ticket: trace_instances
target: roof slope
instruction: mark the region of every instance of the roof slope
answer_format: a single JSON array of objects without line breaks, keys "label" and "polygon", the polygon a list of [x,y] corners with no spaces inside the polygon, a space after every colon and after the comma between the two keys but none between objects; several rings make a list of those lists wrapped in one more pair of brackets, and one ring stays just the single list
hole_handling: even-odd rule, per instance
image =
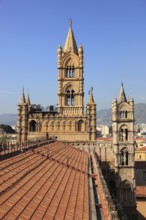
[{"label": "roof slope", "polygon": [[15,157],[0,162],[0,192],[1,196],[0,203],[0,219],[35,219],[33,220],[42,219],[83,219],[89,219],[88,188],[88,154],[80,150],[59,142],[56,142],[45,145],[34,150],[29,150]]}]

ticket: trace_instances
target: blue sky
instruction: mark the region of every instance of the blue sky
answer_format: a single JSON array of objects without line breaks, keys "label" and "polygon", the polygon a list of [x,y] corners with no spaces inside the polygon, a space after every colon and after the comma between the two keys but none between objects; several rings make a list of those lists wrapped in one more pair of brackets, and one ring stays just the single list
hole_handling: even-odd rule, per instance
[{"label": "blue sky", "polygon": [[85,103],[87,102],[89,88],[93,87],[94,96],[98,110],[104,108],[110,108],[113,97],[118,97],[121,83],[123,81],[127,97],[133,96],[136,103],[146,103],[146,0],[71,0],[0,0],[0,113],[17,113],[17,105],[21,97],[22,87],[24,87],[26,95],[29,90],[31,102],[45,106],[53,104],[57,104],[57,49],[59,44],[64,45],[69,26],[69,19],[72,18],[74,35],[78,46],[82,43],[84,50]]}]

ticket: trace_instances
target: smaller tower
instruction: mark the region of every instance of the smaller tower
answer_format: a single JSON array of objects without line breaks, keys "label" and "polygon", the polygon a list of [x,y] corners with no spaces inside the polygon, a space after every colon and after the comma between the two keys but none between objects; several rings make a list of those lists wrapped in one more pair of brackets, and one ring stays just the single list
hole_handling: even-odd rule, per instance
[{"label": "smaller tower", "polygon": [[96,105],[94,101],[93,94],[93,88],[90,89],[89,99],[86,107],[86,111],[88,119],[88,126],[89,140],[91,141],[95,141],[96,139]]},{"label": "smaller tower", "polygon": [[17,126],[17,140],[20,145],[20,146],[25,143],[26,143],[27,139],[27,124],[28,118],[27,120],[28,112],[28,103],[27,105],[24,92],[24,88],[22,91],[22,94],[20,102],[18,105],[18,111]]},{"label": "smaller tower", "polygon": [[31,109],[31,106],[30,97],[28,93],[26,102],[28,106],[28,113]]},{"label": "smaller tower", "polygon": [[114,99],[112,103],[112,120],[113,138],[113,142],[115,162],[116,184],[116,193],[118,201],[120,202],[128,216],[129,220],[133,219],[132,214],[135,209],[136,209],[135,190],[135,155],[134,132],[134,102],[133,98],[129,98],[128,102],[125,94],[123,83],[121,86],[120,93],[118,100]]}]

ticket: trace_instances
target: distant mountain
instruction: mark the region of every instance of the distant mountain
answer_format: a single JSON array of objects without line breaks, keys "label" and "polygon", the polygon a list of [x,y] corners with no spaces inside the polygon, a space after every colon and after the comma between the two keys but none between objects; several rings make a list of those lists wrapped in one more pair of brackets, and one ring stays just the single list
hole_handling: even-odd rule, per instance
[{"label": "distant mountain", "polygon": [[[139,104],[135,104],[135,122],[136,124],[141,123],[145,123],[146,125],[146,104],[140,103]],[[111,118],[112,110],[110,109],[101,109],[103,110],[98,110],[97,113],[97,124],[106,124],[111,125]],[[17,121],[17,114],[0,114],[0,124],[16,125]]]},{"label": "distant mountain", "polygon": [[146,104],[140,103],[139,104],[135,104],[135,122],[136,124],[141,123],[145,123],[146,125]]},{"label": "distant mountain", "polygon": [[104,109],[97,111],[97,124],[102,124],[111,125],[111,118],[112,110],[110,109]]},{"label": "distant mountain", "polygon": [[[135,104],[135,122],[136,124],[141,123],[145,123],[146,125],[146,104],[140,103],[139,104]],[[97,111],[97,124],[106,124],[111,125],[111,118],[112,110],[110,109],[104,109]]]},{"label": "distant mountain", "polygon": [[0,114],[0,124],[11,125],[11,126],[16,125],[17,121],[17,114]]}]

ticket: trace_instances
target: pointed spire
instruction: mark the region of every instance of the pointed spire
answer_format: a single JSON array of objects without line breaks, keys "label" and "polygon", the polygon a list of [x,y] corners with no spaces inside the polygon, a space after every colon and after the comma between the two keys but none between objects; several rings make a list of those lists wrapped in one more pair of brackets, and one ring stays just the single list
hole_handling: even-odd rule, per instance
[{"label": "pointed spire", "polygon": [[64,47],[64,52],[68,52],[71,51],[77,54],[78,52],[78,51],[75,39],[72,28],[72,21],[70,18],[70,25],[68,33]]},{"label": "pointed spire", "polygon": [[29,94],[28,92],[27,99],[27,103],[29,107],[31,104]]},{"label": "pointed spire", "polygon": [[119,96],[118,103],[127,102],[126,96],[125,93],[123,83],[121,83],[120,95]]},{"label": "pointed spire", "polygon": [[95,103],[94,100],[93,96],[93,92],[91,91],[93,91],[93,87],[92,86],[89,92],[89,98],[88,103],[91,104]]},{"label": "pointed spire", "polygon": [[26,102],[24,92],[24,87],[22,90],[22,94],[20,102],[20,104],[25,104]]}]

